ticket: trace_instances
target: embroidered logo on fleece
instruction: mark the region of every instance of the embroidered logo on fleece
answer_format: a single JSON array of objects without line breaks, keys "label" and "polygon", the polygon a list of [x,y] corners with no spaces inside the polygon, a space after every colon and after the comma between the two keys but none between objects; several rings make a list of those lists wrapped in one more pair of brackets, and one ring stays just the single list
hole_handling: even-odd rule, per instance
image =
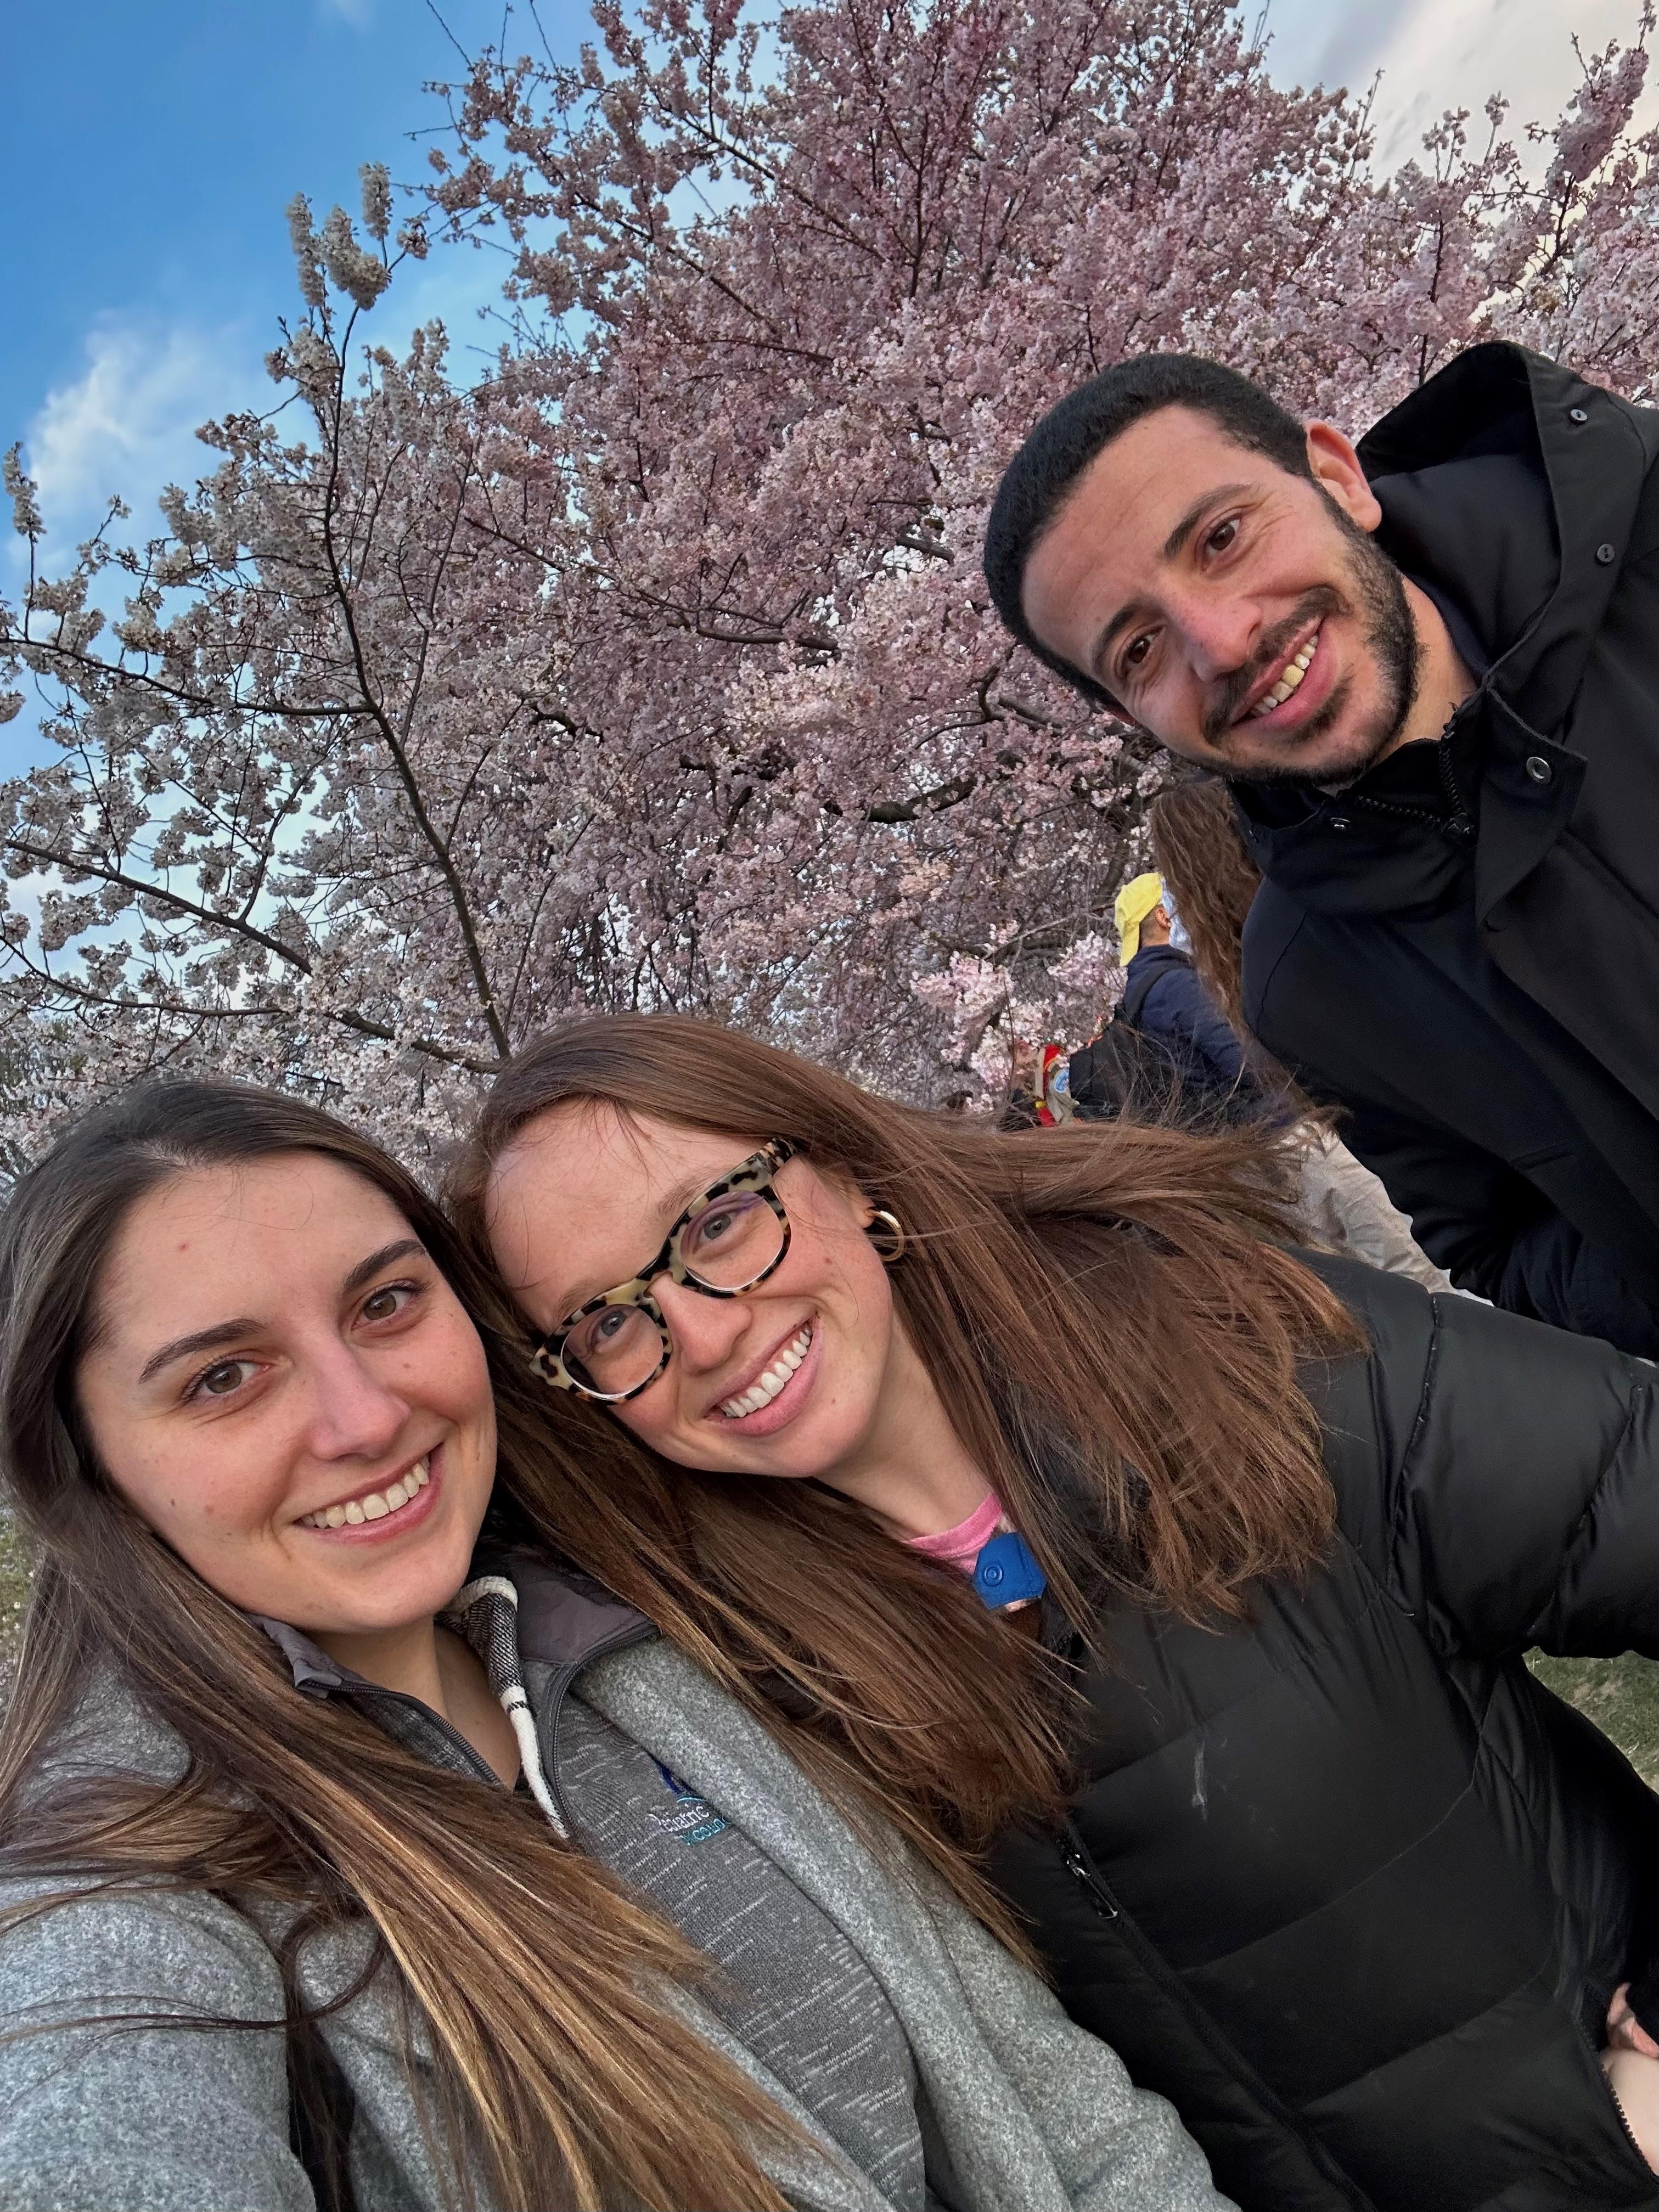
[{"label": "embroidered logo on fleece", "polygon": [[663,1834],[672,1837],[687,1847],[706,1842],[727,1829],[729,1823],[660,1761],[653,1761],[676,1802],[673,1811],[665,1813],[651,1812],[649,1816],[654,1827]]}]

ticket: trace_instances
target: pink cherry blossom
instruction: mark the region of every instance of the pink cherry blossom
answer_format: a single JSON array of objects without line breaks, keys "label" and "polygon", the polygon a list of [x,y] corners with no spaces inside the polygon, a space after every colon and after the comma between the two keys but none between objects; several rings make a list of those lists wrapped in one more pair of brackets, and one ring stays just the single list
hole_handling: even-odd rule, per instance
[{"label": "pink cherry blossom", "polygon": [[[1502,106],[1446,118],[1397,174],[1375,173],[1363,99],[1274,87],[1237,11],[1216,0],[815,0],[766,20],[738,0],[598,0],[595,40],[574,69],[489,51],[453,87],[429,182],[394,240],[386,174],[365,168],[362,223],[291,204],[301,305],[269,358],[286,410],[260,403],[206,429],[212,472],[165,498],[159,535],[135,544],[106,530],[53,568],[27,474],[9,460],[5,482],[32,565],[19,605],[0,610],[0,692],[28,680],[45,701],[55,758],[0,790],[9,1147],[21,1158],[60,1114],[142,1069],[219,1068],[305,1088],[422,1156],[447,1140],[505,1054],[582,1006],[685,1007],[762,1030],[921,1100],[1000,1088],[1012,1035],[1085,1036],[1114,994],[1112,895],[1146,860],[1143,811],[1166,770],[1148,741],[1091,711],[1010,645],[988,609],[979,565],[986,509],[1003,465],[1046,404],[1109,361],[1152,347],[1208,351],[1262,379],[1287,404],[1356,432],[1472,341],[1507,334],[1638,397],[1659,373],[1659,147],[1632,125],[1652,15],[1634,17],[1635,43],[1582,58],[1565,112],[1525,159]],[[467,387],[433,326],[400,357],[364,341],[398,264],[445,231],[506,247],[505,349]]]}]

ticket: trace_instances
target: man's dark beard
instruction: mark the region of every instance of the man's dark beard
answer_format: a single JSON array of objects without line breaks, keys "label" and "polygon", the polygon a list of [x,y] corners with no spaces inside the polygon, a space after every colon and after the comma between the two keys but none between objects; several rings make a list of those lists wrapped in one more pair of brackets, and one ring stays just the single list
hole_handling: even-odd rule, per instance
[{"label": "man's dark beard", "polygon": [[[1332,585],[1310,591],[1291,617],[1266,641],[1249,669],[1228,677],[1214,709],[1206,718],[1204,735],[1218,750],[1224,750],[1224,741],[1250,692],[1310,622],[1358,611],[1365,620],[1364,641],[1378,669],[1382,695],[1377,716],[1360,736],[1365,742],[1359,759],[1344,763],[1337,775],[1343,784],[1357,780],[1395,742],[1417,699],[1422,654],[1400,572],[1372,539],[1322,489],[1321,496],[1346,543],[1349,598]],[[1224,778],[1253,783],[1309,782],[1309,770],[1301,763],[1311,746],[1339,721],[1349,702],[1351,678],[1339,684],[1306,727],[1297,733],[1292,757],[1269,765],[1219,769]]]}]

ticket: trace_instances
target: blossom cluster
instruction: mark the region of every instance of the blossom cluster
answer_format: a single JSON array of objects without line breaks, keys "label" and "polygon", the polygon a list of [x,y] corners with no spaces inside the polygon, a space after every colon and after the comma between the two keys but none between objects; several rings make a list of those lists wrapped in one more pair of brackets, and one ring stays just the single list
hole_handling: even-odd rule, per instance
[{"label": "blossom cluster", "polygon": [[[212,472],[164,500],[161,532],[137,546],[105,532],[49,573],[33,489],[15,455],[5,482],[31,564],[21,604],[0,609],[0,713],[24,678],[40,690],[57,757],[0,790],[3,1142],[21,1158],[58,1115],[137,1072],[211,1066],[307,1089],[420,1152],[441,1147],[501,1060],[535,1031],[583,1006],[678,1007],[764,1030],[914,1098],[995,1095],[1014,1035],[1086,1036],[1116,983],[1108,933],[1114,890],[1145,861],[1144,812],[1165,770],[1147,739],[1094,712],[1012,646],[989,610],[979,565],[988,503],[1012,451],[1052,399],[1113,359],[1155,347],[1212,353],[1352,433],[1479,337],[1513,336],[1638,398],[1659,373],[1659,149],[1633,125],[1651,16],[1630,46],[1592,56],[1540,151],[1516,145],[1502,106],[1446,118],[1397,173],[1375,173],[1363,100],[1273,85],[1238,9],[1208,0],[806,0],[769,23],[740,0],[597,0],[596,39],[574,69],[487,50],[453,87],[432,173],[396,238],[386,172],[366,168],[362,222],[289,207],[301,299],[269,363],[296,406],[209,425]],[[397,357],[364,336],[399,260],[445,233],[505,243],[507,346],[476,382],[458,381],[435,325]]]}]

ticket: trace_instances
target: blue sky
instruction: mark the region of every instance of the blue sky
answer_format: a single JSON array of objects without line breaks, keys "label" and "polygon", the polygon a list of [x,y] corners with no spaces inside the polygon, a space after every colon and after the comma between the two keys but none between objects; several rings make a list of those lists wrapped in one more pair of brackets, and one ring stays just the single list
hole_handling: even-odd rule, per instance
[{"label": "blue sky", "polygon": [[[357,164],[374,157],[407,178],[421,161],[407,134],[436,116],[422,81],[453,71],[458,57],[424,0],[11,0],[6,9],[7,72],[14,88],[0,158],[0,191],[12,215],[0,240],[0,296],[9,304],[0,362],[0,425],[24,430],[46,393],[75,380],[89,337],[103,324],[143,319],[159,328],[228,331],[246,325],[250,343],[261,340],[293,287],[282,208],[298,188],[325,207],[337,197],[356,211]],[[501,0],[445,0],[445,15],[463,43],[481,44],[500,27]],[[557,0],[544,19],[580,36],[575,14]]]},{"label": "blue sky", "polygon": [[[422,82],[457,70],[457,50],[425,0],[4,0],[8,126],[0,137],[0,447],[22,437],[58,552],[94,524],[108,492],[120,489],[145,527],[161,483],[197,471],[196,422],[269,393],[261,359],[295,294],[283,208],[295,190],[306,191],[319,216],[336,198],[356,213],[358,164],[378,158],[399,179],[420,175],[423,155],[409,136],[439,119]],[[1395,160],[1439,108],[1504,83],[1522,114],[1553,112],[1574,80],[1571,33],[1595,45],[1634,28],[1638,0],[1271,0],[1273,70],[1284,81],[1364,82],[1381,67],[1380,150]],[[490,345],[474,312],[500,278],[497,257],[462,249],[402,276],[376,317],[375,337],[389,343],[434,313],[448,324],[454,349]],[[503,0],[442,0],[443,21],[469,50],[500,36]],[[583,0],[541,0],[541,20],[554,51],[571,56],[591,29]],[[25,721],[0,731],[0,773],[14,771],[30,743]],[[15,540],[0,544],[0,592],[15,580]],[[531,43],[521,17],[507,40],[514,52]]]},{"label": "blue sky", "polygon": [[[0,232],[0,448],[20,437],[40,481],[53,554],[91,528],[111,490],[127,496],[140,530],[168,477],[189,478],[208,458],[191,435],[196,423],[234,404],[260,404],[270,392],[261,360],[296,296],[283,209],[296,189],[307,191],[319,218],[335,199],[358,213],[358,164],[380,159],[398,179],[422,174],[424,151],[409,135],[437,122],[442,110],[422,85],[459,70],[455,40],[472,50],[500,35],[502,0],[442,0],[442,22],[423,0],[5,0],[8,130],[0,136],[0,201],[11,213]],[[376,337],[395,340],[418,321],[441,315],[457,348],[490,343],[475,313],[500,278],[496,255],[462,249],[407,270],[376,319]],[[572,54],[590,28],[584,7],[544,0],[541,16],[553,45]],[[0,773],[12,772],[32,745],[26,717],[0,732]],[[8,532],[0,548],[0,592],[15,586],[19,546]],[[526,24],[514,31],[515,51],[528,44]]]}]

